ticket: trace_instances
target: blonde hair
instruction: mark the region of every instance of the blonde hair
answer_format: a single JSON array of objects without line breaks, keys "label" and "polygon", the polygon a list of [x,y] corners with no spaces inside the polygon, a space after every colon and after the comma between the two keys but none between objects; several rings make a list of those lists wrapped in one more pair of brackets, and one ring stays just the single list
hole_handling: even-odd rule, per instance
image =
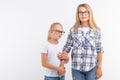
[{"label": "blonde hair", "polygon": [[53,22],[55,23],[52,23],[48,32],[48,39],[46,40],[50,40],[51,38],[51,30],[53,30],[54,29],[56,25],[58,25],[62,26],[62,24],[58,22]]},{"label": "blonde hair", "polygon": [[71,29],[71,30],[75,30],[74,31],[78,29],[79,26],[81,26],[81,23],[79,19],[79,14],[78,16],[79,12],[79,8],[81,7],[85,7],[88,11],[89,15],[89,24],[92,29],[96,32],[97,27],[98,28],[96,24],[94,19],[92,10],[89,5],[84,3],[85,4],[79,4],[77,8],[76,15],[76,21],[72,28]]}]

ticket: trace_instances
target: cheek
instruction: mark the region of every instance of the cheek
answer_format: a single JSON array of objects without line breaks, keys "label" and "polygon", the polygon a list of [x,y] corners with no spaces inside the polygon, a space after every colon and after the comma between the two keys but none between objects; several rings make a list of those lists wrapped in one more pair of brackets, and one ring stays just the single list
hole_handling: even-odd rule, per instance
[{"label": "cheek", "polygon": [[86,17],[86,20],[89,20],[89,17]]},{"label": "cheek", "polygon": [[57,38],[59,37],[59,34],[55,34],[54,37]]},{"label": "cheek", "polygon": [[87,15],[86,18],[87,19],[89,20],[89,15]]},{"label": "cheek", "polygon": [[63,36],[61,35],[56,36],[59,38],[60,38]]}]

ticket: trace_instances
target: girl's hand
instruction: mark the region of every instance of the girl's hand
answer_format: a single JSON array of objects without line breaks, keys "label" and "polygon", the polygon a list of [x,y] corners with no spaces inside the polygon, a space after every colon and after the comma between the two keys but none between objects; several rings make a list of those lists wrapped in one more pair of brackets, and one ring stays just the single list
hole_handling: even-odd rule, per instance
[{"label": "girl's hand", "polygon": [[64,67],[60,66],[60,70],[58,72],[59,77],[60,77],[66,73],[64,72],[66,72]]}]

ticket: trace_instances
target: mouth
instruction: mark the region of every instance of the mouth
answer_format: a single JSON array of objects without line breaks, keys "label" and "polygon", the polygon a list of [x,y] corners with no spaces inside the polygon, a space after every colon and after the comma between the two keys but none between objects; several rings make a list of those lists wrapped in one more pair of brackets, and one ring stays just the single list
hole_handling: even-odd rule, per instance
[{"label": "mouth", "polygon": [[82,19],[85,19],[87,17],[82,17]]}]

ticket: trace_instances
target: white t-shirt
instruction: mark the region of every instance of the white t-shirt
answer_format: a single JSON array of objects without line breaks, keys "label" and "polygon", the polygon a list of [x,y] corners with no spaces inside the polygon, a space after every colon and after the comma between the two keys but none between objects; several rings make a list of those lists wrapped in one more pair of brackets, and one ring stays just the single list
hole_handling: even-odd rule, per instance
[{"label": "white t-shirt", "polygon": [[[47,54],[47,59],[48,63],[53,64],[51,65],[59,66],[60,65],[60,61],[58,57],[56,56],[61,52],[62,52],[63,47],[64,45],[60,43],[59,43],[55,45],[48,42],[47,42],[42,45],[41,46],[40,51],[41,55],[43,53]],[[55,70],[50,69],[46,68],[45,69],[45,75],[51,77],[58,77],[57,71]]]}]

